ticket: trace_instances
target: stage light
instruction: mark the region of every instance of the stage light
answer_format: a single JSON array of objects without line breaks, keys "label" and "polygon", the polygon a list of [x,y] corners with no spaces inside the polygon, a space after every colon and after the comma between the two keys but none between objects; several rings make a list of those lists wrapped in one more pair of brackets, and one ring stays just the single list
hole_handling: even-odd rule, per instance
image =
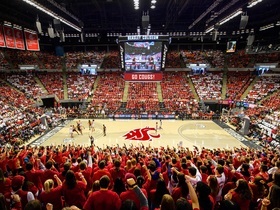
[{"label": "stage light", "polygon": [[151,9],[155,9],[155,5],[151,5]]}]

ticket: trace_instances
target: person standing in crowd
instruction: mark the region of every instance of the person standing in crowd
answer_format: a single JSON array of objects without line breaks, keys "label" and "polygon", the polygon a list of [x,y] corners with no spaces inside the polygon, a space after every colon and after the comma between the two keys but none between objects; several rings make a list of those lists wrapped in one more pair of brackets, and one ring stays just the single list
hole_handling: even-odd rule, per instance
[{"label": "person standing in crowd", "polygon": [[109,177],[106,175],[105,175],[101,177],[99,181],[100,186],[100,190],[93,192],[90,194],[83,207],[84,210],[90,210],[95,209],[97,210],[102,209],[115,210],[119,210],[121,206],[121,201],[118,194],[117,193],[110,190],[109,189],[110,181],[111,181]]},{"label": "person standing in crowd", "polygon": [[252,201],[253,195],[251,189],[249,186],[247,181],[242,179],[239,179],[237,182],[237,187],[234,189],[229,191],[224,197],[225,200],[230,200],[238,204],[240,208],[240,210],[248,210],[250,205],[251,199]]},{"label": "person standing in crowd", "polygon": [[48,203],[51,203],[53,205],[54,209],[62,209],[62,202],[61,198],[62,190],[62,183],[60,179],[59,179],[57,175],[53,175],[55,176],[53,178],[56,180],[57,186],[56,188],[53,179],[49,179],[44,182],[44,191],[40,194],[39,199],[42,203],[42,205],[46,207]]},{"label": "person standing in crowd", "polygon": [[85,192],[86,188],[87,182],[82,173],[79,173],[79,179],[83,180],[81,181],[77,181],[75,174],[72,170],[68,170],[65,177],[65,180],[62,186],[62,193],[64,197],[65,203],[68,206],[76,205],[78,208],[82,208],[86,200]]}]

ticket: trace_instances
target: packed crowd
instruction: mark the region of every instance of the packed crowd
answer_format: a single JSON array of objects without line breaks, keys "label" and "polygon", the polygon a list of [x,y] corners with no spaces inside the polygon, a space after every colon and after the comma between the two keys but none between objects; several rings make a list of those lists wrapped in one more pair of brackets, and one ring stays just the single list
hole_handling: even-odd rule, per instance
[{"label": "packed crowd", "polygon": [[245,100],[251,103],[255,103],[263,99],[270,94],[278,90],[280,86],[280,75],[272,75],[270,76],[262,76],[258,78],[253,87],[249,92]]},{"label": "packed crowd", "polygon": [[177,51],[168,51],[166,59],[166,68],[181,68],[181,57],[179,52]]},{"label": "packed crowd", "polygon": [[280,161],[278,152],[270,148],[263,149],[258,151],[250,148],[214,149],[199,148],[195,147],[191,149],[178,146],[177,148],[163,147],[158,148],[146,147],[142,145],[136,146],[109,146],[100,148],[93,145],[89,147],[66,145],[39,147],[34,148],[28,147],[2,147],[0,163],[0,181],[2,197],[1,209],[11,208],[15,210],[32,209],[37,205],[37,209],[81,209],[88,210],[93,209],[124,210],[128,209],[143,210],[188,210],[236,209],[247,210],[266,209],[271,210],[276,207],[280,207],[279,199],[280,187]]},{"label": "packed crowd", "polygon": [[223,52],[219,50],[204,50],[202,51],[198,50],[181,50],[180,53],[186,64],[208,64],[213,68],[223,68],[225,63],[225,56]]},{"label": "packed crowd", "polygon": [[22,74],[10,74],[6,75],[6,80],[12,85],[22,92],[26,95],[26,97],[36,100],[40,98],[42,96],[46,94],[40,85],[35,81],[34,76],[35,75],[23,72]]},{"label": "packed crowd", "polygon": [[0,69],[4,70],[5,69],[10,69],[10,67],[9,63],[5,57],[4,52],[0,50]]},{"label": "packed crowd", "polygon": [[164,74],[163,79],[161,83],[162,95],[165,106],[166,109],[170,111],[176,110],[181,111],[187,111],[191,103],[194,99],[194,97],[185,76],[187,75],[183,72],[164,72]]},{"label": "packed crowd", "polygon": [[223,74],[219,72],[213,72],[215,73],[210,73],[202,75],[191,75],[190,77],[193,83],[200,100],[220,100],[221,98],[222,86],[222,82]]},{"label": "packed crowd", "polygon": [[105,52],[104,51],[98,52],[100,51],[88,51],[86,52],[67,52],[66,55],[66,68],[69,69],[77,69],[79,64],[95,64],[99,66],[101,65],[105,56]]},{"label": "packed crowd", "polygon": [[82,101],[83,100],[87,100],[92,91],[93,85],[96,79],[96,77],[94,77],[87,75],[81,75],[80,73],[74,72],[68,72],[66,81],[67,87],[68,98],[74,100],[78,100]]},{"label": "packed crowd", "polygon": [[46,116],[46,124],[41,123],[41,118],[44,114],[44,109],[33,106],[33,101],[25,96],[23,93],[11,88],[4,82],[0,82],[0,110],[1,114],[0,119],[0,145],[9,144],[21,144],[26,141],[33,137],[37,134],[41,134],[46,131],[50,127],[56,126],[58,121],[60,117],[55,115]]},{"label": "packed crowd", "polygon": [[120,106],[121,102],[123,98],[124,86],[124,82],[119,72],[112,72],[110,73],[105,73],[100,76],[100,79],[92,97],[91,103],[88,108],[88,111],[90,115],[112,112],[116,111]]},{"label": "packed crowd", "polygon": [[230,68],[252,68],[254,67],[253,56],[245,53],[245,50],[241,50],[233,54],[229,57],[228,66]]},{"label": "packed crowd", "polygon": [[254,78],[251,74],[250,72],[235,72],[229,71],[227,74],[227,86],[226,97],[227,99],[236,100],[240,100],[242,95],[244,92],[248,87],[253,80]]},{"label": "packed crowd", "polygon": [[36,74],[48,92],[49,95],[54,94],[60,99],[64,99],[64,90],[63,83],[64,85],[63,78],[63,73],[61,72],[46,72],[48,73],[43,72],[41,73]]},{"label": "packed crowd", "polygon": [[127,106],[125,107],[129,110],[140,111],[140,112],[153,111],[159,111],[159,102],[157,90],[157,85],[155,82],[145,83],[130,82],[129,84],[128,93]]},{"label": "packed crowd", "polygon": [[61,70],[63,67],[63,57],[61,56],[56,56],[55,54],[48,52],[36,52],[36,55],[38,60],[37,64],[38,63],[40,69],[51,69],[55,70],[56,69]]},{"label": "packed crowd", "polygon": [[105,55],[104,59],[102,63],[101,68],[107,69],[114,68],[112,69],[120,68],[120,55],[119,51],[115,50],[117,51],[111,51]]}]

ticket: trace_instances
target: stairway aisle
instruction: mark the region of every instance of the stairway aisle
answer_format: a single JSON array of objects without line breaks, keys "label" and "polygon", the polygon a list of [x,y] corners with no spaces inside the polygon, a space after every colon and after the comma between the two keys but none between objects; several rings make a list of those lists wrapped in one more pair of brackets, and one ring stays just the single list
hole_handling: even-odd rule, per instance
[{"label": "stairway aisle", "polygon": [[163,99],[161,86],[160,82],[157,82],[157,89],[158,99],[160,103],[163,102]]},{"label": "stairway aisle", "polygon": [[246,97],[248,94],[251,89],[252,91],[252,89],[254,85],[259,79],[259,77],[255,77],[253,81],[252,81],[248,87],[244,92],[241,97],[241,99],[247,98]]},{"label": "stairway aisle", "polygon": [[48,92],[44,85],[41,81],[37,76],[35,76],[33,77],[35,81],[42,89],[47,96]]},{"label": "stairway aisle", "polygon": [[200,100],[195,88],[193,83],[190,77],[187,77],[185,74],[184,76],[187,82],[190,86],[190,87],[195,99],[198,101]]},{"label": "stairway aisle", "polygon": [[97,76],[96,81],[95,79],[94,83],[91,96],[88,97],[87,102],[91,102],[93,96],[95,91],[96,91],[100,78],[100,76]]},{"label": "stairway aisle", "polygon": [[226,98],[227,84],[227,72],[225,72],[223,73],[222,88],[222,96],[221,94],[222,99],[225,99]]},{"label": "stairway aisle", "polygon": [[67,81],[67,77],[65,71],[63,74],[63,84],[64,96],[64,100],[67,100],[68,98],[68,92]]},{"label": "stairway aisle", "polygon": [[122,102],[123,103],[127,102],[128,95],[129,83],[130,82],[125,82],[124,91],[123,95]]}]

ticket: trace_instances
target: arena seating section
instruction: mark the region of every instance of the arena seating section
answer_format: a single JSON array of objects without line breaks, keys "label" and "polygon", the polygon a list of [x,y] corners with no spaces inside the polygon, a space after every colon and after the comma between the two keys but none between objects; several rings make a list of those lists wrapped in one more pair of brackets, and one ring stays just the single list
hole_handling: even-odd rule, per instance
[{"label": "arena seating section", "polygon": [[204,75],[191,75],[190,77],[195,87],[196,91],[198,95],[201,100],[221,100],[222,81],[223,75],[221,72],[216,72],[214,73],[208,73]]},{"label": "arena seating section", "polygon": [[142,82],[144,83],[131,82],[130,84],[129,82],[128,96],[127,107],[126,107],[128,110],[141,111],[147,112],[152,111],[159,111],[159,103],[157,91],[157,84],[154,82],[146,83]]},{"label": "arena seating section", "polygon": [[[193,184],[198,186],[200,181],[204,182],[205,191],[209,190],[208,197],[213,205],[231,190],[236,187],[235,181],[242,178],[252,190],[253,197],[249,202],[251,207],[242,209],[256,210],[263,203],[258,203],[257,199],[265,199],[275,186],[280,187],[280,164],[279,151],[280,147],[279,132],[280,89],[280,74],[272,73],[258,77],[251,71],[228,71],[228,68],[253,68],[255,63],[280,63],[280,53],[256,55],[249,55],[242,51],[226,56],[221,51],[209,50],[197,51],[181,50],[180,52],[170,51],[167,57],[167,66],[173,68],[180,68],[183,60],[185,64],[196,63],[205,63],[214,68],[227,68],[223,73],[219,70],[196,75],[183,71],[164,71],[162,82],[127,82],[123,80],[122,72],[109,70],[119,68],[119,51],[113,51],[108,53],[91,51],[87,52],[68,52],[65,57],[58,57],[51,53],[45,52],[33,52],[9,50],[0,50],[0,70],[7,69],[18,69],[19,65],[36,65],[43,71],[8,71],[0,75],[0,142],[1,146],[0,167],[0,193],[6,193],[11,194],[11,185],[17,180],[16,173],[27,173],[27,162],[33,163],[32,173],[41,178],[50,171],[46,166],[52,162],[53,166],[51,170],[63,181],[66,173],[63,168],[66,162],[70,164],[69,168],[76,173],[75,179],[80,181],[86,177],[85,199],[89,198],[88,191],[92,189],[92,184],[95,180],[96,173],[103,173],[108,175],[111,180],[110,189],[116,191],[115,178],[114,174],[116,159],[120,161],[121,176],[119,180],[123,186],[127,181],[127,176],[141,179],[145,183],[142,187],[148,198],[151,209],[158,208],[160,203],[155,202],[155,192],[158,179],[162,179],[174,200],[178,200],[177,191],[171,188],[171,176],[173,181],[185,175],[190,175],[194,170],[196,179],[191,179]],[[55,94],[60,99],[65,99],[89,102],[86,117],[97,117],[102,114],[130,112],[128,113],[185,113],[188,119],[213,119],[214,112],[204,109],[199,101],[228,100],[247,102],[249,106],[242,110],[242,114],[248,115],[251,120],[249,134],[245,137],[264,147],[258,151],[251,148],[211,149],[203,148],[165,147],[156,148],[140,146],[133,147],[108,145],[102,149],[92,145],[90,147],[69,145],[41,147],[34,148],[22,145],[32,138],[44,134],[59,124],[63,117],[60,113],[65,111],[68,117],[77,117],[79,112],[77,106],[64,109],[58,106],[50,109],[35,106],[41,96]],[[78,72],[77,66],[83,63],[96,63],[108,71],[98,72],[98,76],[82,75]],[[26,180],[34,186],[30,190],[39,201],[43,201],[38,193],[42,192],[42,183],[26,176]],[[233,114],[227,118],[229,124],[233,125],[237,129],[242,123],[237,115]],[[225,181],[219,188],[214,189],[207,177],[214,179],[224,177]],[[250,90],[244,100],[241,95]],[[86,166],[86,170],[79,170],[80,165]],[[223,87],[225,87],[225,98],[222,98]],[[235,110],[239,107],[233,105],[229,107]],[[127,102],[121,112],[119,108]],[[201,207],[206,203],[199,200]],[[42,123],[44,116],[47,124]],[[279,192],[275,197],[279,200]],[[164,106],[160,107],[161,99]],[[243,206],[244,202],[237,204]],[[220,189],[222,194],[217,194]],[[71,200],[76,200],[75,195]],[[46,71],[55,69],[58,71]],[[66,204],[70,200],[64,200]]]},{"label": "arena seating section", "polygon": [[[68,52],[65,57],[58,57],[48,52],[33,52],[4,49],[0,51],[0,63],[2,69],[10,69],[19,68],[19,65],[37,65],[42,71],[26,71],[1,74],[1,103],[7,103],[8,109],[16,107],[25,113],[24,108],[38,102],[41,96],[54,94],[61,100],[65,99],[89,102],[86,117],[93,116],[97,117],[101,113],[105,115],[111,113],[152,113],[159,112],[163,114],[172,114],[185,113],[186,118],[193,119],[212,119],[213,113],[203,108],[199,101],[227,99],[233,101],[243,100],[251,105],[244,110],[245,114],[251,117],[252,121],[259,118],[263,119],[275,116],[280,107],[279,96],[279,90],[280,78],[279,74],[269,74],[256,77],[255,73],[251,71],[225,71],[224,75],[220,70],[207,72],[200,74],[191,74],[181,71],[165,71],[159,87],[155,82],[147,83],[131,82],[127,83],[128,91],[124,94],[125,88],[122,72],[109,70],[119,68],[119,51],[113,51],[106,53],[102,51],[74,52]],[[167,54],[167,67],[180,68],[183,60],[185,64],[196,63],[206,63],[212,68],[229,68],[234,67],[246,68],[253,67],[257,62],[280,63],[279,53],[256,55],[246,54],[243,50],[227,55],[218,50],[183,50],[179,52],[172,50]],[[99,72],[98,76],[81,75],[78,71],[77,66],[84,63],[94,63],[102,66],[107,72]],[[77,108],[67,108],[66,112],[69,116],[76,117],[78,112]],[[36,108],[36,114],[40,115],[44,111],[40,108]],[[223,85],[225,88],[225,98],[222,98]],[[245,98],[241,98],[247,89],[249,91]],[[47,70],[57,69],[59,72],[52,72]],[[223,84],[223,78],[227,78],[226,84]],[[197,94],[199,100],[195,99]],[[8,97],[12,99],[7,102]],[[42,84],[37,83],[38,79]],[[160,87],[161,92],[157,92]]]}]

